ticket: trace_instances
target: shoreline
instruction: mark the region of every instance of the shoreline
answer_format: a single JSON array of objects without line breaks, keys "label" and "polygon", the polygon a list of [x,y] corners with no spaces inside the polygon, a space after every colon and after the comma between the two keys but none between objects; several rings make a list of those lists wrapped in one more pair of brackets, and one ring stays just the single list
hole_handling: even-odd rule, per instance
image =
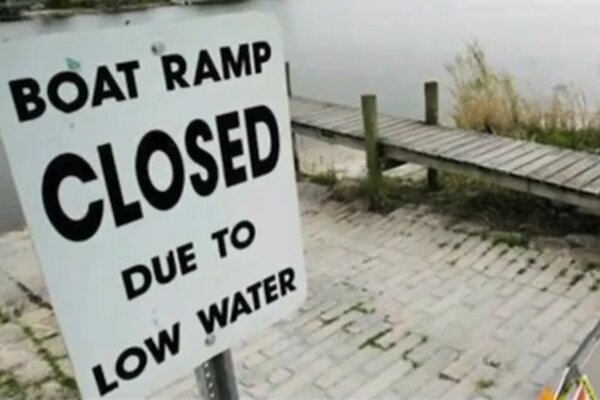
[{"label": "shoreline", "polygon": [[178,6],[176,4],[164,1],[159,1],[157,2],[138,4],[130,4],[121,6],[117,9],[113,9],[104,7],[100,8],[85,8],[81,7],[60,9],[49,9],[31,10],[23,11],[22,16],[22,20],[27,20],[39,18],[44,19],[50,18],[55,19],[66,18],[78,15],[109,14],[116,14],[129,12],[142,11],[162,7]]},{"label": "shoreline", "polygon": [[61,9],[49,9],[27,10],[22,11],[20,19],[12,21],[0,21],[0,23],[5,22],[16,22],[25,20],[40,19],[58,19],[67,18],[79,15],[110,14],[117,14],[148,10],[163,7],[192,6],[201,6],[219,4],[224,4],[239,3],[247,0],[178,0],[176,1],[166,0],[157,1],[139,4],[126,4],[122,5],[117,8],[105,7],[92,8],[84,7],[72,7]]}]

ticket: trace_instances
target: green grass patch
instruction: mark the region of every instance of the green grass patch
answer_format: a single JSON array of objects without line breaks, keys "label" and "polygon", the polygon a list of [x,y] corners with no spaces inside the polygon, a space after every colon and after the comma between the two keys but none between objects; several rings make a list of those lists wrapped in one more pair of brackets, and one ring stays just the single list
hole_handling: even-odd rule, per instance
[{"label": "green grass patch", "polygon": [[10,318],[8,314],[2,310],[0,308],[0,324],[4,324],[9,322],[10,320]]},{"label": "green grass patch", "polygon": [[[349,203],[359,201],[365,203],[371,211],[386,214],[401,206],[410,205],[428,205],[435,211],[450,216],[456,221],[471,221],[489,229],[481,233],[482,238],[489,238],[496,244],[504,244],[510,247],[530,247],[531,236],[560,236],[570,233],[579,233],[600,234],[600,217],[576,213],[571,206],[556,206],[549,200],[522,193],[510,191],[482,181],[455,174],[445,173],[440,175],[440,189],[436,191],[428,190],[425,183],[385,176],[375,198],[364,179],[343,178],[335,181],[328,179],[316,179],[331,188],[331,198],[337,201]],[[441,247],[449,245],[445,242]]]},{"label": "green grass patch", "polygon": [[592,262],[588,262],[584,267],[583,269],[585,273],[589,273],[600,272],[600,264]]},{"label": "green grass patch", "polygon": [[490,237],[494,245],[503,244],[507,245],[509,247],[522,247],[527,248],[529,247],[530,237],[525,234],[517,232],[491,232]]},{"label": "green grass patch", "polygon": [[496,382],[492,379],[485,379],[481,378],[483,379],[478,379],[475,383],[475,385],[477,390],[485,390],[495,386]]},{"label": "green grass patch", "polygon": [[457,383],[461,381],[445,373],[441,372],[439,372],[438,375],[438,379],[442,380]]},{"label": "green grass patch", "polygon": [[8,371],[0,371],[0,399],[9,399],[13,400],[27,399],[28,397],[26,389],[21,385],[19,383],[12,373]]},{"label": "green grass patch", "polygon": [[574,286],[578,283],[583,279],[585,278],[586,274],[583,272],[575,275],[574,275],[569,283],[569,286]]},{"label": "green grass patch", "polygon": [[562,278],[566,276],[568,271],[567,272],[567,268],[564,268],[562,269],[557,273],[556,278]]},{"label": "green grass patch", "polygon": [[[33,343],[37,353],[49,366],[52,372],[50,376],[45,379],[45,381],[53,380],[59,383],[63,387],[65,398],[79,398],[79,391],[75,379],[65,374],[59,366],[58,363],[59,359],[53,357],[45,347],[42,346],[44,341],[35,337],[33,329],[29,326],[17,320],[12,321],[21,328],[25,334]],[[0,310],[0,319],[9,317],[5,313]],[[2,392],[2,384],[0,384],[0,399],[3,399]],[[8,381],[9,388],[12,387],[12,380]],[[0,383],[2,380],[2,371],[0,371]],[[5,398],[13,398],[8,396]]]},{"label": "green grass patch", "polygon": [[303,178],[308,181],[314,183],[325,186],[330,187],[334,186],[338,181],[337,172],[333,169],[329,169],[321,172],[311,173],[303,173]]}]

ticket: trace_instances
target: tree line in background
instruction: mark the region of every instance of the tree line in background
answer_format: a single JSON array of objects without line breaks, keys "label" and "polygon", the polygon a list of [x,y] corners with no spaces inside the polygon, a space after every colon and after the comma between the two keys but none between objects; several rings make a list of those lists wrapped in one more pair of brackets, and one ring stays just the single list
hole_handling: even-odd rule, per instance
[{"label": "tree line in background", "polygon": [[144,5],[144,4],[165,2],[160,0],[46,0],[45,6],[50,9],[88,8],[118,10],[126,6]]}]

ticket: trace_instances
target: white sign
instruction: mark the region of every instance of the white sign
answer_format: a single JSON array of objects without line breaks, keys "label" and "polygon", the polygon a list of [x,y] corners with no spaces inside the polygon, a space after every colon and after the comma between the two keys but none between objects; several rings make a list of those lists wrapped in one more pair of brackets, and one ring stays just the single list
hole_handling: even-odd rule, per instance
[{"label": "white sign", "polygon": [[136,398],[150,395],[175,380],[192,374],[194,367],[296,309],[306,298],[306,284],[291,147],[290,119],[285,85],[283,45],[278,26],[274,18],[252,13],[94,32],[44,36],[28,41],[5,43],[0,48],[0,129],[18,192],[83,397]]}]

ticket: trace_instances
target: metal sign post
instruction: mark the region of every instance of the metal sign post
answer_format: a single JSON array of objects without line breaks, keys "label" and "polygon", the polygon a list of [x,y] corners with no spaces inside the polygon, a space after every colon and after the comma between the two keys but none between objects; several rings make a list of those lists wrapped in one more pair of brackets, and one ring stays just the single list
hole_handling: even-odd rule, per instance
[{"label": "metal sign post", "polygon": [[226,350],[207,361],[195,370],[196,382],[202,397],[207,400],[238,400],[239,396],[236,383],[232,354],[230,350]]}]

